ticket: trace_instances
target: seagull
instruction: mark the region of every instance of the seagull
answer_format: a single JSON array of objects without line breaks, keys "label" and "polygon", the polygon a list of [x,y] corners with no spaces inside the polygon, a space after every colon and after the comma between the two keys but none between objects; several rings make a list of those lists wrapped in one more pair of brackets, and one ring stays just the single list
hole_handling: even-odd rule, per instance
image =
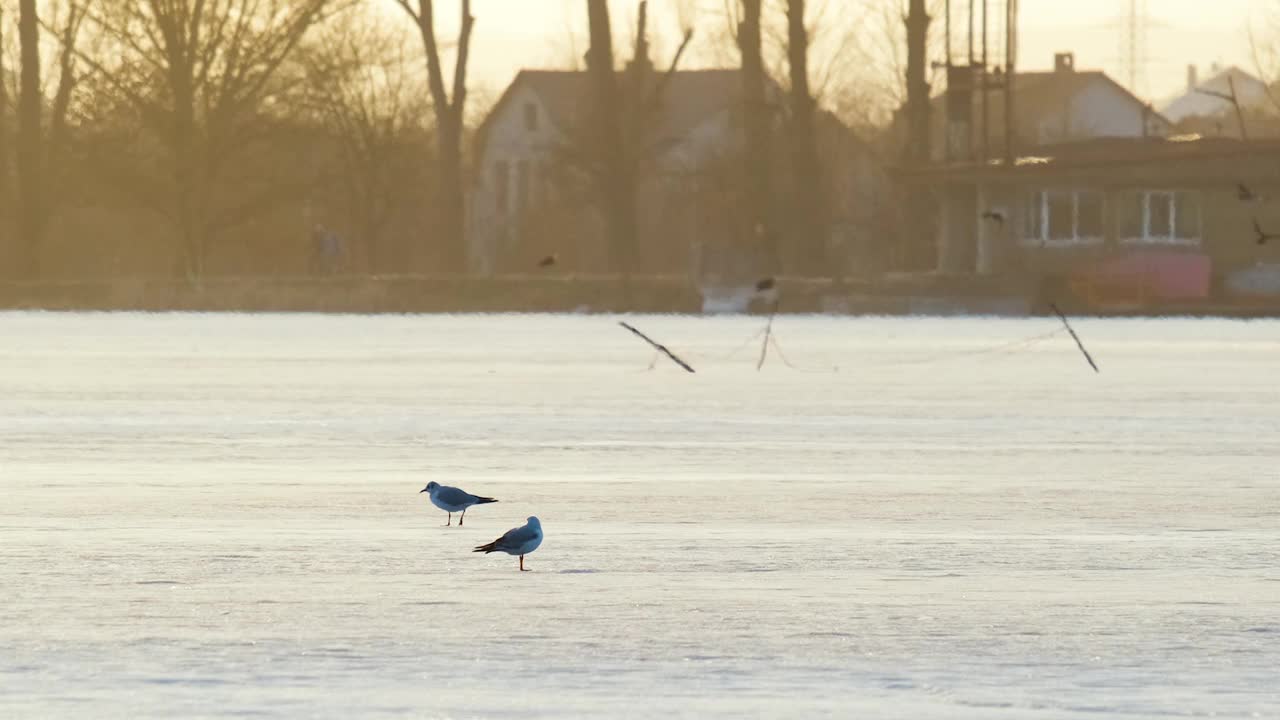
[{"label": "seagull", "polygon": [[544,257],[537,263],[538,267],[549,267],[557,263],[558,258],[556,254],[552,254]]},{"label": "seagull", "polygon": [[1255,217],[1252,224],[1256,234],[1256,241],[1258,245],[1262,245],[1271,239],[1276,239],[1280,238],[1280,234],[1273,234],[1264,232]]},{"label": "seagull", "polygon": [[759,280],[755,285],[755,289],[759,292],[765,292],[775,288],[776,284],[775,278],[771,277],[766,277]]},{"label": "seagull", "polygon": [[1002,225],[1005,219],[1004,214],[996,210],[988,210],[981,213],[981,218],[991,220]]},{"label": "seagull", "polygon": [[462,511],[459,526],[463,525],[466,509],[473,505],[497,502],[494,498],[473,495],[456,487],[444,486],[432,481],[419,493],[428,492],[431,502],[439,508],[445,510],[449,513],[449,520],[445,526],[451,525],[451,518],[452,512]]},{"label": "seagull", "polygon": [[1253,202],[1262,199],[1257,195],[1248,187],[1242,183],[1237,183],[1237,198],[1242,202]]},{"label": "seagull", "polygon": [[526,570],[523,566],[523,559],[524,555],[532,552],[538,548],[543,538],[543,534],[539,519],[535,516],[529,516],[525,525],[508,531],[499,538],[489,543],[475,547],[473,552],[482,552],[486,554],[497,551],[504,552],[510,555],[518,555],[520,559],[519,564],[520,571]]}]

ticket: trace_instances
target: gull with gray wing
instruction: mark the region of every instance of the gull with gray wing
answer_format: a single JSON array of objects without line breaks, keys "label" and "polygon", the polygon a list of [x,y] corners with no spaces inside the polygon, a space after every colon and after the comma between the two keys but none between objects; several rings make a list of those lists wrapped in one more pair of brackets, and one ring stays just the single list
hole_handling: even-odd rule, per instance
[{"label": "gull with gray wing", "polygon": [[432,503],[439,508],[449,513],[447,526],[451,525],[451,517],[453,512],[461,512],[459,527],[463,525],[466,509],[474,505],[498,502],[493,498],[473,495],[456,487],[444,486],[432,480],[420,493],[427,492]]},{"label": "gull with gray wing", "polygon": [[487,554],[496,551],[519,556],[519,569],[524,572],[523,559],[525,554],[531,553],[538,548],[543,538],[543,534],[539,519],[535,516],[530,516],[525,525],[508,531],[499,538],[489,543],[475,547],[473,551]]}]

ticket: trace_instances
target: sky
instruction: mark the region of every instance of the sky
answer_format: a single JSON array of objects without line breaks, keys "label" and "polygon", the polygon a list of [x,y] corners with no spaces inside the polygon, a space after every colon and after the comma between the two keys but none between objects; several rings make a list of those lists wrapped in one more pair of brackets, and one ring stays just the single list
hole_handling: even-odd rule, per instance
[{"label": "sky", "polygon": [[[1134,0],[1145,7],[1145,59],[1136,93],[1157,103],[1185,89],[1188,64],[1198,64],[1201,79],[1208,76],[1211,63],[1236,64],[1253,73],[1255,65],[1250,52],[1249,30],[1266,31],[1264,19],[1270,11],[1280,18],[1280,0]],[[586,0],[472,0],[476,20],[471,67],[474,83],[481,94],[498,94],[520,67],[562,67],[585,50]],[[1074,51],[1078,69],[1103,69],[1127,85],[1127,78],[1121,74],[1122,14],[1127,14],[1128,0],[1020,0],[1019,67],[1026,70],[1051,68],[1055,51]],[[694,65],[711,65],[723,54],[710,47],[726,26],[723,13],[727,0],[649,0],[656,58],[669,56],[679,24],[677,8],[682,6],[686,17],[692,16],[697,30],[691,56]],[[827,0],[825,23],[855,22],[870,6],[907,0]],[[437,0],[437,22],[442,34],[457,30],[457,0]],[[636,0],[611,0],[616,31],[633,24]],[[968,0],[952,0],[956,29],[966,24]],[[404,12],[395,10],[393,0],[384,0],[392,18]],[[1280,24],[1276,24],[1272,33],[1280,45]],[[1005,0],[991,0],[993,8]],[[809,0],[811,7],[824,0]]]}]

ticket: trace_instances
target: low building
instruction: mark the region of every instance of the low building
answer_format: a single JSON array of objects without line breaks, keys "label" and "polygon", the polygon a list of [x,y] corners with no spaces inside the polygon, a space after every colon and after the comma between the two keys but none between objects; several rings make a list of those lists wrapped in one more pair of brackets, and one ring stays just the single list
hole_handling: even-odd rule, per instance
[{"label": "low building", "polygon": [[1004,276],[1032,280],[1046,299],[1067,298],[1091,307],[1199,302],[1221,297],[1247,284],[1258,290],[1259,269],[1280,261],[1280,142],[1177,136],[1169,138],[1128,139],[1114,138],[1044,146],[1006,166],[1002,161],[952,163],[904,172],[905,181],[930,187],[938,197],[937,267],[941,273]]}]

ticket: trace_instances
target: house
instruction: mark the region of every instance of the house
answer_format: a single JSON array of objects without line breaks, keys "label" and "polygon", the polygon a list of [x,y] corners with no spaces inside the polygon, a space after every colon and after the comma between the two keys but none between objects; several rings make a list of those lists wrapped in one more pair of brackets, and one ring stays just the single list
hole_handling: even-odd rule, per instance
[{"label": "house", "polygon": [[[738,69],[689,70],[664,74],[641,65],[638,84],[634,64],[618,74],[628,143],[637,163],[638,254],[634,273],[755,277],[764,261],[754,250],[755,233],[745,204],[741,79]],[[482,273],[529,272],[540,258],[556,255],[555,272],[609,272],[605,227],[595,192],[598,185],[586,136],[591,103],[589,74],[578,71],[520,70],[477,131],[468,215],[467,239],[472,270]],[[880,219],[867,209],[886,182],[870,150],[830,113],[818,113],[819,141],[826,151],[833,246],[852,254],[869,234],[862,228]],[[785,101],[779,88],[770,84],[766,93],[774,134],[775,168],[786,169],[788,155],[781,134]],[[785,173],[778,172],[776,181],[781,189]]]},{"label": "house", "polygon": [[[1258,135],[1258,124],[1273,125],[1275,121],[1264,116],[1274,115],[1275,110],[1266,83],[1236,66],[1221,68],[1212,65],[1212,76],[1200,82],[1196,66],[1190,64],[1187,69],[1187,83],[1185,92],[1161,104],[1160,113],[1177,126],[1180,132],[1194,131],[1203,134],[1241,136],[1240,121],[1246,122],[1246,135]],[[1233,95],[1244,117],[1238,117],[1231,99]]]},{"label": "house", "polygon": [[[1013,145],[1019,153],[1037,146],[1099,138],[1140,138],[1167,135],[1171,126],[1168,120],[1102,71],[1076,70],[1073,53],[1056,53],[1053,71],[1017,72],[1013,78]],[[934,162],[940,162],[1002,156],[1005,139],[1005,96],[1003,74],[998,71],[983,75],[980,67],[959,66],[951,68],[948,89],[931,101],[933,123],[932,154]],[[982,129],[984,116],[987,128],[985,144]],[[983,109],[984,83],[986,101]]]},{"label": "house", "polygon": [[1166,138],[1102,138],[1042,147],[1007,166],[1002,160],[954,163],[906,171],[906,182],[925,184],[936,192],[940,206],[936,243],[939,272],[1016,277],[1033,280],[1047,299],[1071,298],[1084,306],[1149,305],[1204,301],[1256,281],[1247,279],[1280,261],[1280,240],[1269,242],[1271,232],[1280,236],[1280,142],[1177,136]]}]

